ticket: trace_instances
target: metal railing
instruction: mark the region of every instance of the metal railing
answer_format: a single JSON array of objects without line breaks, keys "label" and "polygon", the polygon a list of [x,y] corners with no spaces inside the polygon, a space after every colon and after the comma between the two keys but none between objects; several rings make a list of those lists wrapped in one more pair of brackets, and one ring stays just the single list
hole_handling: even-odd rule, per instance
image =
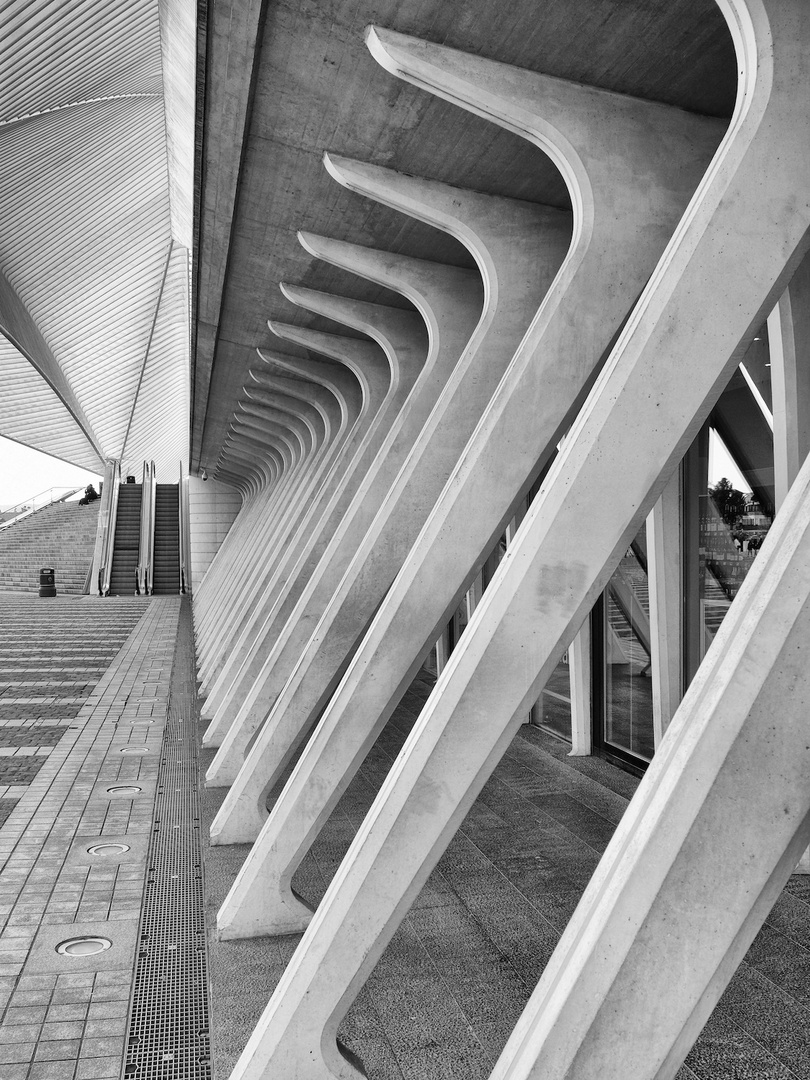
[{"label": "metal railing", "polygon": [[156,477],[155,462],[143,462],[142,480],[142,492],[139,549],[139,558],[136,574],[136,595],[151,595],[154,585],[154,543],[156,488]]},{"label": "metal railing", "polygon": [[[2,516],[0,523],[0,530],[7,528],[39,510],[49,505],[66,501],[74,495],[84,491],[84,487],[66,487],[52,487],[30,498],[23,500],[0,512]],[[62,492],[55,496],[56,492]]]}]

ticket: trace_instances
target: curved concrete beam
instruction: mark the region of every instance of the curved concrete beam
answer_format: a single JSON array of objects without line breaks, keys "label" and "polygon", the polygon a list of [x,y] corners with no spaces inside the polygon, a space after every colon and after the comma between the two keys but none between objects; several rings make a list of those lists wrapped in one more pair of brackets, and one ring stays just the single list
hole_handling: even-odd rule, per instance
[{"label": "curved concrete beam", "polygon": [[[524,135],[566,163],[563,172],[573,191],[573,238],[569,253],[506,375],[516,414],[496,449],[491,444],[478,456],[452,542],[446,529],[439,530],[440,541],[431,551],[418,591],[432,617],[409,622],[409,643],[392,638],[389,647],[398,660],[381,665],[378,692],[385,684],[393,694],[406,685],[403,677],[418,666],[427,644],[421,630],[436,637],[448,611],[456,605],[477,562],[501,533],[518,500],[548,461],[593,378],[599,362],[664,247],[721,134],[720,124],[673,109],[545,77],[391,34],[401,66],[415,53],[414,68],[423,73],[430,66],[433,86],[445,86],[448,96]],[[277,737],[271,750],[269,728],[266,737],[258,739],[211,829],[234,842],[255,838],[264,818],[264,791],[290,746],[286,737]],[[280,670],[275,694],[293,689],[286,681],[291,669]],[[322,696],[307,701],[308,717],[328,700]],[[258,683],[240,709],[243,717],[259,693]],[[383,708],[362,711],[362,716],[382,717]],[[266,693],[261,703],[271,704],[274,696]],[[603,289],[605,279],[615,284],[609,292]],[[330,686],[335,688],[333,659]],[[290,725],[303,722],[299,714]]]},{"label": "curved concrete beam", "polygon": [[[573,85],[393,35],[398,67],[412,79],[530,138],[558,159],[572,192],[575,237],[570,253],[498,388],[491,403],[359,649],[311,744],[332,724],[331,709],[339,713],[349,699],[371,692],[375,711],[385,707],[426,647],[486,545],[500,530],[540,464],[544,464],[603,353],[653,271],[721,136],[718,124],[656,105]],[[456,651],[269,1004],[233,1076],[242,1080],[268,1070],[290,1070],[305,1055],[311,1077],[358,1076],[334,1044],[336,1026],[462,817],[519,722],[512,692],[496,710],[499,721],[493,732],[490,707],[506,680],[498,662],[525,687],[529,672],[536,673],[534,652],[525,650],[526,610],[518,620],[495,624],[521,639],[488,655],[487,677],[494,683],[483,697],[466,696],[452,739],[442,740],[455,708],[444,707],[451,679],[481,691],[482,679],[469,643]],[[546,574],[523,593],[536,632],[561,602],[556,590],[543,619],[537,619],[537,601],[554,580]],[[472,619],[471,629],[507,602],[502,569]],[[571,537],[591,541],[593,517],[566,533],[564,594],[581,570],[571,563]],[[358,678],[380,652],[386,656],[373,680]],[[625,461],[608,452],[612,471],[625,481]],[[427,633],[406,627],[416,611]],[[477,647],[485,651],[490,638],[472,635]],[[374,698],[378,671],[387,688]],[[457,784],[460,756],[465,777]],[[524,566],[516,554],[507,564]],[[420,606],[427,594],[429,617]],[[639,469],[649,463],[636,453]],[[611,502],[622,501],[610,487]]]},{"label": "curved concrete beam", "polygon": [[[347,452],[350,456],[346,460],[351,463],[369,430],[374,430],[384,414],[379,413],[391,391],[390,369],[378,346],[365,339],[350,338],[313,331],[302,331],[299,336],[303,345],[335,360],[342,366],[337,371],[347,371],[357,382],[362,400],[361,407]],[[209,695],[224,661],[221,650],[212,656],[201,657],[200,672],[202,683],[201,692]],[[203,703],[202,716],[214,715],[207,700]],[[285,553],[285,558],[275,561],[275,570],[281,572],[281,562],[287,562],[290,553]],[[335,478],[335,492],[342,490],[342,482]],[[318,371],[319,361],[308,362]],[[357,396],[350,387],[348,392],[353,399]],[[261,580],[262,589],[266,584],[266,575]],[[320,368],[330,368],[320,362]],[[344,483],[351,472],[343,476]]]},{"label": "curved concrete beam", "polygon": [[[346,448],[339,479],[335,478],[334,487],[325,506],[319,504],[320,516],[302,548],[293,567],[288,566],[289,560],[280,560],[274,575],[265,584],[261,613],[265,626],[294,590],[302,588],[307,575],[313,569],[332,533],[339,523],[357,488],[381,444],[392,413],[401,405],[403,389],[393,375],[387,357],[377,344],[366,339],[351,338],[278,323],[268,324],[276,335],[344,364],[356,376],[363,390],[363,409]],[[222,680],[217,680],[218,667],[209,673],[205,688],[211,692],[202,709],[202,716],[213,717],[216,711],[217,694],[223,690]],[[203,740],[205,745],[219,745],[228,727],[215,723],[209,726]]]},{"label": "curved concrete beam", "polygon": [[[810,245],[810,73],[804,60],[810,43],[802,0],[730,0],[723,4],[738,46],[742,87],[731,128],[630,319],[569,439],[371,811],[235,1071],[233,1080],[243,1080],[308,1055],[310,1077],[356,1075],[331,1042],[337,1022],[508,743],[517,725],[686,449],[747,345]],[[794,643],[807,634],[810,550],[807,515],[794,504],[765,546],[737,617],[718,634],[701,672],[672,723],[646,776],[493,1075],[498,1078],[556,1076],[647,1078],[673,1076],[808,838],[807,741],[774,734],[772,716],[804,698],[807,668]],[[807,505],[806,472],[796,502]],[[762,176],[769,176],[769,198],[762,200]],[[571,559],[571,537],[580,537],[576,560]],[[616,1028],[628,1053],[616,1054]],[[673,968],[684,974],[673,993]],[[785,692],[785,682],[800,689],[795,698]],[[758,220],[755,240],[746,223]]]},{"label": "curved concrete beam", "polygon": [[[395,308],[338,298],[308,290],[281,286],[288,298],[320,314],[341,320],[375,339],[385,351],[400,389],[399,406],[391,415],[390,426],[362,478],[351,503],[331,537],[320,562],[303,585],[294,610],[283,609],[261,634],[254,633],[240,670],[241,650],[228,650],[232,657],[222,674],[235,673],[215,713],[218,724],[228,732],[206,776],[207,783],[221,786],[233,779],[241,766],[246,746],[292,667],[375,512],[409,450],[447,377],[447,364],[454,361],[481,313],[476,279],[467,272],[392,255],[384,257],[349,244],[339,246],[342,257],[383,284],[400,287],[403,281],[419,302],[421,316]],[[452,359],[439,364],[438,334],[446,337]],[[240,705],[249,687],[251,710],[249,715]],[[428,328],[427,356],[424,327]],[[461,333],[450,332],[451,322]]]},{"label": "curved concrete beam", "polygon": [[[229,692],[232,724],[208,775],[209,782],[232,782],[241,767],[247,744],[298,663],[302,652],[316,624],[325,632],[322,616],[349,563],[360,548],[378,509],[382,506],[398,472],[415,447],[422,430],[481,317],[481,280],[477,273],[306,234],[302,239],[305,247],[319,257],[408,296],[414,302],[428,330],[428,352],[423,367],[344,518],[281,632],[258,640]],[[373,573],[372,592],[381,598],[397,570],[380,567]],[[361,631],[371,615],[362,613],[362,604],[357,613]],[[353,644],[359,632],[346,628],[345,634]]]},{"label": "curved concrete beam", "polygon": [[[346,445],[351,433],[363,414],[363,386],[355,373],[343,366],[310,360],[301,360],[276,354],[265,354],[257,351],[267,370],[249,372],[250,381],[244,389],[247,394],[253,384],[257,387],[277,385],[271,382],[281,372],[283,377],[305,388],[304,393],[322,402],[323,406],[332,417],[332,426],[335,432],[334,462],[324,483],[336,484],[342,470],[342,458],[346,453]],[[249,522],[242,518],[237,524],[241,527],[227,537],[223,557],[211,580],[205,581],[209,588],[200,604],[199,591],[195,608],[195,632],[205,634],[210,623],[218,629],[224,614],[232,626],[236,613],[231,614],[233,597],[232,570],[245,564],[242,555],[243,536],[247,536],[249,542],[260,541],[263,536],[253,514]],[[316,504],[314,500],[298,531],[285,550],[275,552],[276,573],[282,572],[282,564],[290,555],[289,549],[299,550],[315,520]],[[200,649],[204,693],[208,690],[211,681],[205,681],[205,659],[208,649]],[[225,594],[229,601],[227,605],[219,602]]]},{"label": "curved concrete beam", "polygon": [[[488,303],[465,344],[457,336],[444,340],[446,369],[424,422],[385,501],[385,509],[375,521],[368,513],[382,503],[364,507],[367,513],[344,556],[351,560],[351,578],[344,575],[348,561],[339,562],[339,573],[328,578],[315,614],[318,621],[318,641],[307,646],[304,632],[317,621],[297,609],[300,631],[296,641],[296,683],[287,683],[288,666],[273,671],[269,691],[259,697],[260,679],[270,677],[253,666],[243,669],[249,679],[240,686],[243,716],[251,709],[247,730],[252,731],[274,698],[278,698],[260,740],[265,749],[262,760],[225,801],[217,827],[222,826],[225,812],[231,815],[226,836],[256,837],[257,821],[265,819],[263,792],[284,767],[332,690],[352,648],[376,609],[402,562],[560,266],[570,242],[571,218],[565,212],[463,191],[446,185],[398,176],[386,170],[344,160],[330,163],[332,172],[375,195],[384,190],[387,199],[414,210],[421,194],[426,208],[421,214],[469,242],[485,277]],[[335,242],[303,233],[302,242],[314,253],[342,266],[349,254]],[[277,925],[272,902],[253,914],[264,926]],[[284,907],[299,909],[288,892]],[[235,929],[223,912],[221,928]],[[240,904],[239,925],[250,905]],[[237,746],[243,755],[246,738],[241,735]],[[451,304],[448,311],[455,315],[458,307]],[[234,754],[231,770],[240,761]],[[296,915],[299,930],[303,915]]]}]

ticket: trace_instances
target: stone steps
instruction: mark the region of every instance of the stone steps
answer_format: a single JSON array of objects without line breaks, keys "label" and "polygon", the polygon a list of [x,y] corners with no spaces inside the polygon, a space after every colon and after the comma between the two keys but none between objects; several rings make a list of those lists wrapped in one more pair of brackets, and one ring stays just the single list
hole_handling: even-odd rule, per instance
[{"label": "stone steps", "polygon": [[83,593],[88,572],[91,566],[97,526],[99,501],[80,507],[78,503],[52,504],[0,532],[0,595],[15,592],[37,593],[39,589],[39,571],[45,567],[54,568],[57,593],[76,595]]}]

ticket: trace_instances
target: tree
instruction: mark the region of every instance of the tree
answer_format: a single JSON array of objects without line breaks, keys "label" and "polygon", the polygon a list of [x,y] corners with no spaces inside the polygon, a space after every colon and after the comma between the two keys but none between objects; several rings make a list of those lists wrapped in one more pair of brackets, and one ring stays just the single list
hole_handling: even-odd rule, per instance
[{"label": "tree", "polygon": [[723,519],[729,526],[733,526],[739,517],[745,512],[746,496],[741,492],[734,488],[729,480],[724,477],[719,480],[715,486],[709,488],[709,493]]}]

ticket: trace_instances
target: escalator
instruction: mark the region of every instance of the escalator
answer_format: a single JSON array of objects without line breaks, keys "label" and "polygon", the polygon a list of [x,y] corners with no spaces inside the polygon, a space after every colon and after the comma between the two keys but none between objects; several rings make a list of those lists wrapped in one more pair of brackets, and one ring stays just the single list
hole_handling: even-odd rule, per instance
[{"label": "escalator", "polygon": [[157,484],[155,498],[154,543],[152,589],[153,595],[177,595],[180,591],[180,536],[179,513],[179,487],[175,484]]},{"label": "escalator", "polygon": [[122,484],[119,488],[113,547],[112,566],[110,577],[109,595],[134,595],[136,591],[136,575],[139,552],[142,484]]}]

